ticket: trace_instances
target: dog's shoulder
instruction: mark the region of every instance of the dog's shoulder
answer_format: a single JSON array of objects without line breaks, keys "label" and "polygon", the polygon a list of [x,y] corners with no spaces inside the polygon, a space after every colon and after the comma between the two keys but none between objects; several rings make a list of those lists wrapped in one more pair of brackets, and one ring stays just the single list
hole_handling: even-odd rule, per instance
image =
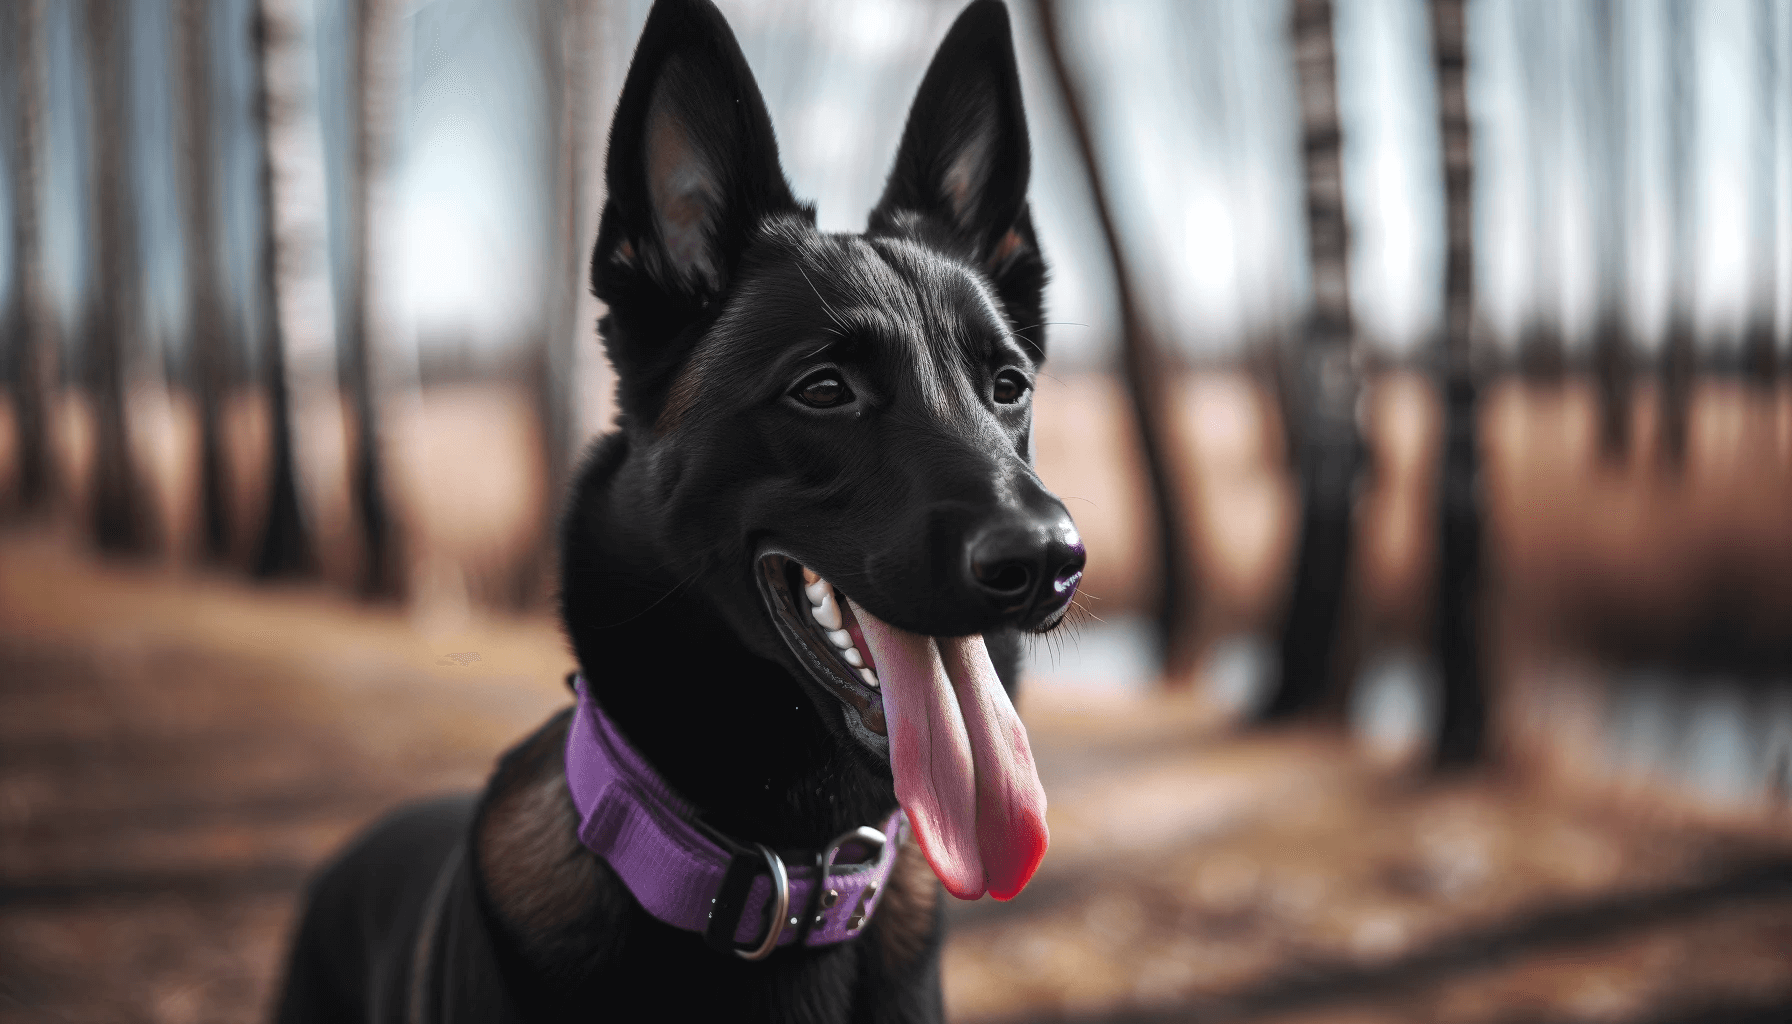
[{"label": "dog's shoulder", "polygon": [[566,783],[564,751],[571,710],[560,712],[501,758],[483,796],[473,827],[472,840],[477,881],[491,913],[528,962],[550,973],[577,972],[620,943],[628,927],[630,903],[625,890],[610,868],[583,846],[578,837],[578,816]]}]

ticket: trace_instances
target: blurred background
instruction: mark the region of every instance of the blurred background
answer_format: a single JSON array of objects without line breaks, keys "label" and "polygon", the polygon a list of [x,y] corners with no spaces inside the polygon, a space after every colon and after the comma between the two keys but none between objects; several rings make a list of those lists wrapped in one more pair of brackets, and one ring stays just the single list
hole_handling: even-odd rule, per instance
[{"label": "blurred background", "polygon": [[[1090,615],[1035,644],[1022,702],[1051,799],[1052,853],[1020,899],[950,906],[946,1004],[956,1020],[1723,1021],[1792,1019],[1792,345],[1792,0],[1010,0],[1034,148],[1033,209],[1049,262],[1049,361],[1037,391],[1037,464],[1088,538]],[[264,1013],[302,879],[345,838],[397,799],[480,784],[497,754],[566,701],[569,656],[553,616],[552,521],[581,451],[615,413],[584,271],[600,208],[607,122],[649,4],[631,0],[10,0],[0,5],[0,1011],[0,1021],[238,1021]],[[770,105],[788,175],[828,230],[856,231],[880,191],[908,104],[957,0],[721,0]]]}]

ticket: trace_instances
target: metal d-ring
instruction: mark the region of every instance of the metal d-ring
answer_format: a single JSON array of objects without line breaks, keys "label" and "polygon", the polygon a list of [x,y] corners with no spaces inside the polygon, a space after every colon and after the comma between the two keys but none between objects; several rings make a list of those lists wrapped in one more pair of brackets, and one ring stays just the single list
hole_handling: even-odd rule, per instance
[{"label": "metal d-ring", "polygon": [[789,904],[789,878],[783,861],[773,850],[762,844],[755,844],[766,860],[770,870],[774,895],[774,901],[767,935],[759,947],[751,951],[735,949],[736,955],[745,960],[754,961],[763,959],[775,950],[785,927]]},{"label": "metal d-ring", "polygon": [[868,826],[861,826],[842,834],[833,840],[823,853],[818,881],[824,881],[831,869],[840,849],[848,842],[857,841],[867,844],[874,849],[873,860],[880,856],[888,840],[883,832]]},{"label": "metal d-ring", "polygon": [[861,826],[843,833],[830,842],[818,859],[815,877],[803,916],[800,920],[797,945],[805,944],[812,928],[819,923],[820,913],[817,906],[822,903],[822,893],[828,889],[827,881],[838,853],[845,844],[855,841],[869,845],[874,851],[870,860],[874,861],[880,857],[888,841],[883,832],[868,826]]}]

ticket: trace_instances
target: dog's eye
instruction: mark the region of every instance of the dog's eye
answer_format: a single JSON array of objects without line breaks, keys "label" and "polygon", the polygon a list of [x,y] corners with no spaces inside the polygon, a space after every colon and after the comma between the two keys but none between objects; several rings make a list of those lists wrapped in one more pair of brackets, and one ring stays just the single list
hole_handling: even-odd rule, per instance
[{"label": "dog's eye", "polygon": [[1019,402],[1030,388],[1029,382],[1017,370],[1003,370],[995,379],[993,391],[993,398],[998,404],[1013,404]]},{"label": "dog's eye", "polygon": [[821,372],[802,381],[793,392],[794,397],[806,405],[816,408],[826,408],[840,405],[852,400],[852,393],[835,372]]}]

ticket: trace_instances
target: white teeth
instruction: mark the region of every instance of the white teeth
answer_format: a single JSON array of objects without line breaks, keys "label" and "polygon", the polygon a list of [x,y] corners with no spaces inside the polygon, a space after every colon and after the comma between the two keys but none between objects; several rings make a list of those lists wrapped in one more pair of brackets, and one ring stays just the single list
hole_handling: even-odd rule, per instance
[{"label": "white teeth", "polygon": [[875,688],[879,685],[875,673],[865,665],[864,657],[854,644],[851,633],[843,628],[844,618],[839,603],[840,599],[829,582],[804,568],[805,582],[804,591],[812,606],[811,614],[827,632],[827,639],[842,652],[842,656],[849,665],[858,670],[861,677],[868,686]]},{"label": "white teeth", "polygon": [[843,618],[840,610],[832,593],[828,593],[812,609],[812,615],[823,627],[829,630],[840,630],[843,626]]}]

